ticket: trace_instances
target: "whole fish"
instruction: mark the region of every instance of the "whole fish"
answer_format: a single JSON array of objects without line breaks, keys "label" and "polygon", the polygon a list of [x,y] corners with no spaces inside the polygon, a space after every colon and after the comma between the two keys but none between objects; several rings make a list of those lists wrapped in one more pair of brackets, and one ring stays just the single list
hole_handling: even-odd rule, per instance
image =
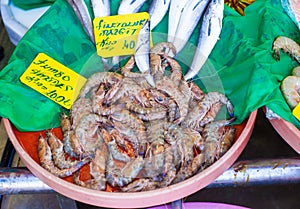
[{"label": "whole fish", "polygon": [[93,9],[94,17],[98,17],[109,16],[110,14],[110,4],[109,0],[91,0],[92,7]]},{"label": "whole fish", "polygon": [[150,26],[150,30],[153,30],[160,22],[163,18],[167,12],[169,8],[170,2],[172,0],[153,0],[149,8],[148,12],[150,16],[151,23]]},{"label": "whole fish", "polygon": [[172,42],[173,43],[176,32],[179,22],[182,11],[186,4],[187,4],[188,0],[172,0],[170,3],[169,13],[168,20],[168,42]]},{"label": "whole fish", "polygon": [[80,21],[84,29],[90,38],[93,43],[95,43],[94,36],[93,28],[91,18],[87,7],[84,1],[85,0],[67,0],[68,3],[72,8],[77,17]]},{"label": "whole fish", "polygon": [[188,71],[184,78],[186,80],[193,78],[200,70],[207,59],[219,38],[222,28],[222,24],[224,8],[224,0],[212,0],[207,9],[204,15],[202,25],[201,25],[197,48],[192,62]]},{"label": "whole fish", "polygon": [[181,13],[180,18],[177,29],[176,30],[175,37],[173,43],[176,49],[177,53],[181,51],[184,47],[188,41],[191,35],[198,23],[205,10],[206,7],[210,0],[192,0],[187,3]]},{"label": "whole fish", "polygon": [[122,0],[118,9],[118,14],[132,14],[138,12],[145,2],[147,0]]},{"label": "whole fish", "polygon": [[136,43],[135,53],[134,56],[136,64],[140,72],[146,74],[146,79],[150,85],[154,87],[155,85],[153,76],[150,73],[150,62],[149,58],[150,50],[150,21],[146,21],[139,32],[138,37]]}]

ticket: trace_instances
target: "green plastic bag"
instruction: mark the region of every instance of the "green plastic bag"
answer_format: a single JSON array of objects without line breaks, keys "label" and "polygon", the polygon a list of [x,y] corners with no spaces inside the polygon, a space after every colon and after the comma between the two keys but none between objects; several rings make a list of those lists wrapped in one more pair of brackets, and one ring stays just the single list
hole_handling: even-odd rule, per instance
[{"label": "green plastic bag", "polygon": [[18,7],[22,9],[27,10],[41,7],[46,6],[48,6],[54,3],[55,0],[25,0],[27,1],[21,0],[12,0],[13,4]]},{"label": "green plastic bag", "polygon": [[[218,91],[226,94],[235,107],[234,111],[237,118],[236,123],[240,123],[248,117],[251,112],[265,105],[286,120],[292,122],[299,128],[300,124],[293,116],[280,91],[279,87],[283,78],[291,73],[291,69],[298,64],[286,54],[281,54],[281,60],[277,61],[273,58],[272,43],[277,36],[284,35],[296,40],[300,40],[300,35],[297,27],[284,11],[279,0],[258,0],[245,9],[245,16],[241,16],[229,7],[225,6],[222,32],[220,38],[207,61],[194,81],[206,91]],[[88,78],[92,73],[103,70],[101,58],[97,56],[95,47],[83,29],[71,8],[64,0],[57,0],[51,7],[32,27],[18,44],[7,65],[0,73],[0,115],[7,118],[21,131],[32,131],[48,129],[59,126],[59,115],[63,108],[20,82],[19,78],[38,53],[43,52],[70,68]],[[187,70],[193,56],[199,33],[200,23],[192,35],[189,44],[175,57],[182,64],[183,72]],[[166,41],[168,19],[167,14],[162,21],[152,32],[154,44],[161,41]],[[111,1],[111,11],[112,15],[116,14],[119,1]],[[149,5],[148,1],[142,10],[146,11]]]}]

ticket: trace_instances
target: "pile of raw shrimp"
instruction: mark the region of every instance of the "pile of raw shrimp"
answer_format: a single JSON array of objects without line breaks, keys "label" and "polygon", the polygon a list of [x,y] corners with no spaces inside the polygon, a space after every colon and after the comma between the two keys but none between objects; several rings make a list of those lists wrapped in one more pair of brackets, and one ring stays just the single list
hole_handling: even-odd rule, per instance
[{"label": "pile of raw shrimp", "polygon": [[[182,181],[200,172],[218,160],[231,146],[235,138],[235,128],[229,125],[233,120],[233,106],[225,95],[218,92],[212,92],[204,93],[194,82],[188,82],[183,79],[181,67],[176,60],[161,53],[156,53],[153,49],[150,58],[151,75],[154,80],[155,86],[150,85],[145,77],[150,75],[131,71],[135,63],[134,57],[130,58],[126,65],[118,72],[99,72],[92,75],[81,90],[78,98],[73,105],[69,115],[62,113],[61,118],[61,126],[64,137],[62,141],[49,131],[46,137],[39,137],[39,154],[41,165],[50,172],[59,177],[73,176],[74,182],[79,185],[93,189],[108,191],[113,187],[115,191],[130,192],[145,191],[165,187]],[[215,120],[222,106],[226,107],[228,119]],[[89,178],[83,177],[81,169],[84,164],[89,164]],[[162,42],[152,48],[166,48],[167,43]]]}]

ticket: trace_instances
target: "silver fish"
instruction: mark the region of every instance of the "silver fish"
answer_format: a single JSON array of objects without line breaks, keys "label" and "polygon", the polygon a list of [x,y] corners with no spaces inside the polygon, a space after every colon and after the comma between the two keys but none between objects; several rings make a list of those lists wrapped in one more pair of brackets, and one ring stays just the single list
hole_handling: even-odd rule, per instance
[{"label": "silver fish", "polygon": [[118,9],[118,14],[132,14],[138,12],[145,2],[147,0],[122,0]]},{"label": "silver fish", "polygon": [[139,33],[137,38],[135,52],[134,56],[136,64],[138,68],[141,73],[145,73],[146,75],[145,77],[149,84],[154,87],[155,85],[153,76],[150,73],[150,63],[149,59],[150,49],[150,21],[146,21],[142,27]]},{"label": "silver fish", "polygon": [[149,8],[148,13],[149,13],[151,22],[150,26],[150,30],[153,30],[159,23],[163,18],[167,12],[169,8],[170,2],[172,0],[153,0]]},{"label": "silver fish", "polygon": [[178,25],[173,43],[176,49],[177,53],[181,51],[184,47],[188,41],[191,35],[198,23],[200,19],[204,12],[207,5],[210,0],[192,0],[187,3],[182,11]]},{"label": "silver fish", "polygon": [[77,17],[80,21],[84,29],[90,38],[93,43],[95,43],[94,36],[93,27],[90,15],[87,7],[84,1],[85,0],[67,0],[68,3],[72,8]]},{"label": "silver fish", "polygon": [[206,61],[211,52],[219,38],[222,29],[222,25],[224,6],[224,0],[212,0],[207,9],[204,15],[202,24],[200,30],[198,45],[191,65],[187,73],[184,77],[185,80],[191,79],[199,72],[203,65]]},{"label": "silver fish", "polygon": [[169,12],[168,27],[168,42],[172,42],[173,43],[176,32],[176,28],[177,29],[182,11],[186,4],[187,4],[188,0],[172,0],[170,4]]},{"label": "silver fish", "polygon": [[92,7],[93,9],[94,17],[98,17],[109,16],[110,14],[110,4],[109,0],[91,0]]}]

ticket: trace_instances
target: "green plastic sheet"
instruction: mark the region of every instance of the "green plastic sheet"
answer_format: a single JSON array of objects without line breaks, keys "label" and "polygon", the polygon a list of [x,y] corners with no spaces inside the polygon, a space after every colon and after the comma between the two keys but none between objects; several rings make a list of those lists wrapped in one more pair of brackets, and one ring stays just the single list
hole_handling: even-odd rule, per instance
[{"label": "green plastic sheet", "polygon": [[[258,0],[246,8],[244,17],[240,15],[235,11],[225,5],[223,26],[220,38],[207,61],[194,81],[206,91],[218,91],[226,94],[233,104],[235,109],[236,123],[240,123],[249,117],[250,113],[261,107],[266,106],[286,120],[292,122],[299,128],[300,124],[293,116],[280,91],[280,84],[284,77],[290,74],[293,67],[299,65],[287,55],[282,53],[280,61],[276,61],[273,56],[272,45],[275,38],[280,35],[288,36],[296,41],[300,40],[299,29],[284,11],[279,0]],[[0,116],[8,118],[21,131],[32,131],[48,129],[59,126],[59,115],[63,108],[20,82],[19,78],[38,53],[43,52],[70,68],[86,77],[97,71],[103,71],[101,58],[97,56],[95,47],[83,29],[71,8],[64,0],[57,0],[51,7],[32,27],[18,44],[7,65],[0,73]],[[182,65],[184,73],[192,59],[193,51],[196,47],[200,23],[192,35],[189,43],[176,57]],[[161,41],[166,41],[168,19],[167,14],[162,21],[152,32],[154,44]],[[116,15],[119,1],[111,1],[111,13]],[[148,1],[142,10],[146,11],[149,5]]]},{"label": "green plastic sheet", "polygon": [[33,9],[45,6],[48,6],[54,3],[55,0],[25,0],[27,1],[21,0],[12,0],[13,4],[18,7],[25,10]]}]

